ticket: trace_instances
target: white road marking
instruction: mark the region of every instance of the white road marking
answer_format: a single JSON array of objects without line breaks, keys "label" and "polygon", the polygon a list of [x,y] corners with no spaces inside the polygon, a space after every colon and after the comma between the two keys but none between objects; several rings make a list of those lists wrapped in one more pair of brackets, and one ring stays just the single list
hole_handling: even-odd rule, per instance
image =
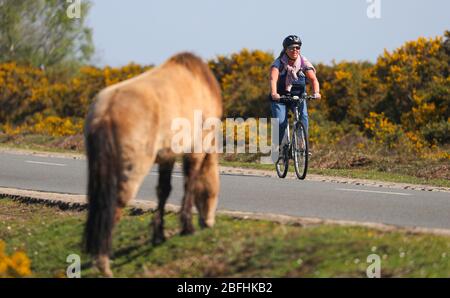
[{"label": "white road marking", "polygon": [[52,163],[46,162],[30,161],[28,160],[24,162],[27,162],[25,163],[38,164],[42,165],[57,166],[66,166],[66,164]]},{"label": "white road marking", "polygon": [[404,193],[391,192],[375,191],[366,190],[352,189],[338,188],[335,190],[346,191],[360,192],[373,193],[387,194],[396,195],[409,196],[412,194]]}]

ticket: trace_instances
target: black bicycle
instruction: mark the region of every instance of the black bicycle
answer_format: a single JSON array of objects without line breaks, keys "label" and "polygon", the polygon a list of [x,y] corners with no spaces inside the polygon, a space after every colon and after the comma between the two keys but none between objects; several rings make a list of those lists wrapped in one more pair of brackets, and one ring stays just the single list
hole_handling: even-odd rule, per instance
[{"label": "black bicycle", "polygon": [[285,178],[288,172],[289,164],[289,160],[293,159],[296,176],[302,180],[306,177],[308,165],[308,141],[306,129],[300,119],[300,105],[306,100],[314,99],[314,96],[310,96],[305,93],[301,97],[297,96],[288,96],[290,95],[281,96],[280,102],[287,105],[290,104],[294,105],[294,117],[292,133],[290,137],[290,126],[288,121],[287,132],[287,143],[280,149],[280,153],[276,165],[276,169],[277,173],[280,178]]}]

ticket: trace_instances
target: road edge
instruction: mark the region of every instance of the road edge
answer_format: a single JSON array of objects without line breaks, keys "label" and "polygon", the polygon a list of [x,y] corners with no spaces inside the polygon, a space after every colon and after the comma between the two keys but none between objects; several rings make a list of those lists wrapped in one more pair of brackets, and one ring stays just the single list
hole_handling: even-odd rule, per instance
[{"label": "road edge", "polygon": [[[412,234],[429,234],[450,237],[450,230],[444,229],[425,228],[415,227],[406,227],[380,223],[325,219],[319,218],[290,216],[271,213],[258,213],[224,210],[217,210],[217,215],[222,215],[244,220],[264,220],[288,225],[305,226],[330,225],[344,226],[348,227],[353,226],[370,228],[385,232],[402,232]],[[40,204],[51,207],[57,207],[63,210],[70,210],[81,211],[87,209],[87,201],[85,195],[77,195],[58,193],[43,192],[0,187],[0,199],[11,198],[20,202],[30,204]],[[156,202],[141,200],[133,200],[128,206],[134,214],[141,214],[145,212],[153,212],[157,206]],[[174,213],[179,213],[180,206],[172,204],[166,204],[166,211]]]}]

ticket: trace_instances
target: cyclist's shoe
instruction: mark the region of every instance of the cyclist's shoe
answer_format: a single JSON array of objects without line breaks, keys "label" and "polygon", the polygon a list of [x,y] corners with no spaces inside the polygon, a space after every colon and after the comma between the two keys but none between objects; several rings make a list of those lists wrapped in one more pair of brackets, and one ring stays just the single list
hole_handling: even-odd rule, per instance
[{"label": "cyclist's shoe", "polygon": [[282,147],[279,146],[278,149],[278,159],[282,158],[282,154],[283,156],[282,152],[283,153]]},{"label": "cyclist's shoe", "polygon": [[288,156],[289,146],[288,144],[285,144],[283,147],[282,151],[284,156]]},{"label": "cyclist's shoe", "polygon": [[279,146],[279,158],[283,158],[283,160],[285,156],[287,156],[289,148],[288,144],[284,144],[283,146]]}]

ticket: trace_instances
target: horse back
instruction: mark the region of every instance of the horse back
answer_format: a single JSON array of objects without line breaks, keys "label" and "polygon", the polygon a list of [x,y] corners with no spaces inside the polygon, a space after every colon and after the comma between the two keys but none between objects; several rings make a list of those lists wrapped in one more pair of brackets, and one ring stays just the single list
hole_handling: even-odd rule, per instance
[{"label": "horse back", "polygon": [[94,127],[106,122],[118,132],[120,140],[130,139],[130,142],[136,142],[143,146],[155,146],[159,149],[169,146],[171,137],[174,133],[171,129],[173,120],[179,118],[187,119],[194,126],[194,111],[202,112],[202,120],[212,117],[222,118],[222,99],[219,84],[206,64],[197,57],[189,53],[182,53],[171,58],[167,62],[136,77],[108,87],[101,91],[92,107],[88,117],[87,127]]}]

